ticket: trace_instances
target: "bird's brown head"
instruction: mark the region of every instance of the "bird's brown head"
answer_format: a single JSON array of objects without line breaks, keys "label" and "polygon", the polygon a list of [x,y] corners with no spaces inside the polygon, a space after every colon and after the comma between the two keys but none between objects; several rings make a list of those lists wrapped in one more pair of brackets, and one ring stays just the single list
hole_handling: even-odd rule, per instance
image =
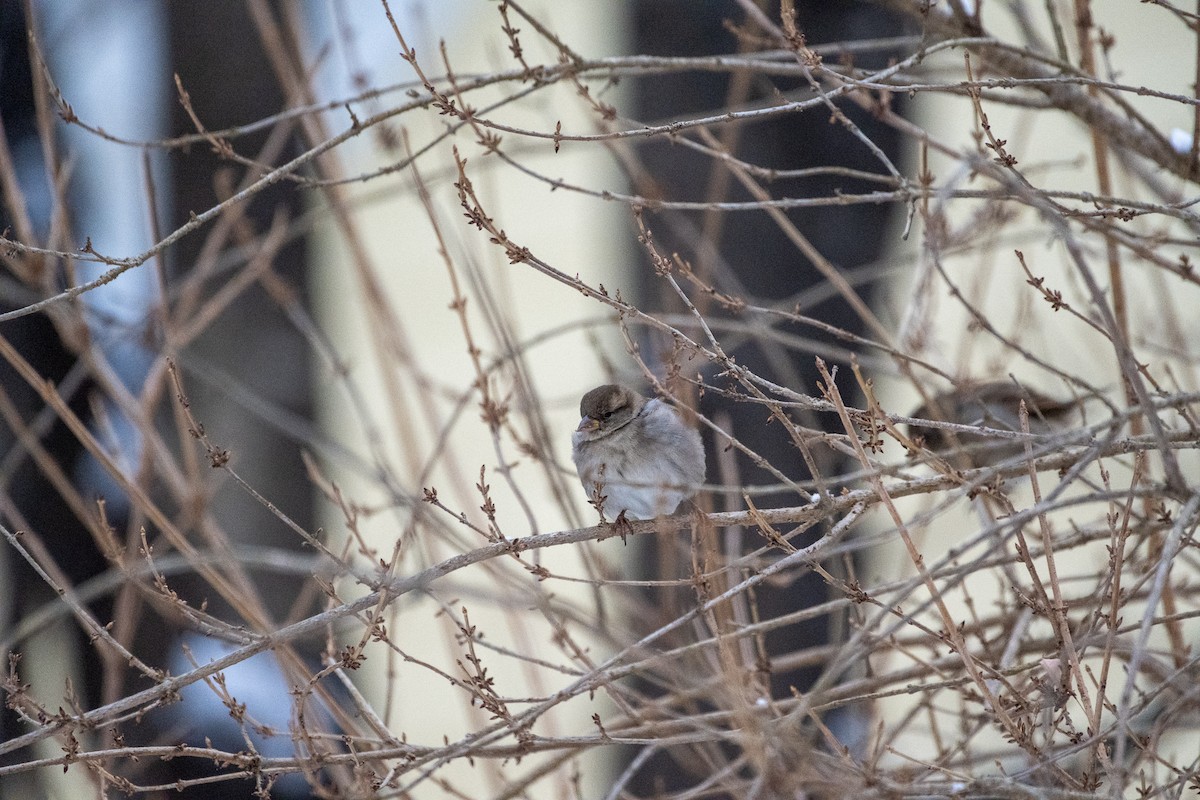
[{"label": "bird's brown head", "polygon": [[607,384],[592,389],[583,396],[580,405],[581,420],[577,430],[602,435],[607,432],[618,429],[631,420],[644,406],[646,399],[627,387],[616,384]]}]

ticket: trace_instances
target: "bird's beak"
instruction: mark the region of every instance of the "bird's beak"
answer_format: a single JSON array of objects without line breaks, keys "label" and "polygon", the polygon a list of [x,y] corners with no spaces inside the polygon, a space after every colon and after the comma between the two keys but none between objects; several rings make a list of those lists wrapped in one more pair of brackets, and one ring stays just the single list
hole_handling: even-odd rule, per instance
[{"label": "bird's beak", "polygon": [[589,416],[584,416],[581,420],[576,430],[582,432],[590,432],[598,429],[600,425],[599,421]]}]

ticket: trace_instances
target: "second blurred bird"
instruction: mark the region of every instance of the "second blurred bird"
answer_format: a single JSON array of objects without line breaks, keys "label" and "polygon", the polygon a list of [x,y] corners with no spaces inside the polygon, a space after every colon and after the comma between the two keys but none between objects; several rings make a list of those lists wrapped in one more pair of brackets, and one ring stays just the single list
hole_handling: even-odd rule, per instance
[{"label": "second blurred bird", "polygon": [[[1060,432],[1069,424],[1081,401],[1077,399],[1065,401],[1054,399],[1009,381],[964,384],[956,389],[936,396],[913,411],[910,416],[935,421],[1017,432],[1022,430],[1019,414],[1020,401],[1024,400],[1028,413],[1030,434],[1044,435]],[[909,437],[941,455],[960,454],[966,466],[983,466],[1024,454],[1026,445],[1023,440],[909,425]]]}]

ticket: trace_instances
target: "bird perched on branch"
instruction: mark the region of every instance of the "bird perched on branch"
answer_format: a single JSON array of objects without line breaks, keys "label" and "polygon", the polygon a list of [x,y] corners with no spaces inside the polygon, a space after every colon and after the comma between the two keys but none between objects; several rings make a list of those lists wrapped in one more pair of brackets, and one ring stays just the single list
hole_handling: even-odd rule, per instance
[{"label": "bird perched on branch", "polygon": [[[1054,399],[1009,381],[996,381],[965,385],[935,397],[912,412],[911,417],[970,426],[1017,432],[1022,430],[1019,414],[1020,401],[1024,400],[1028,412],[1030,433],[1044,435],[1062,431],[1081,402],[1078,398],[1066,401]],[[909,425],[909,437],[923,442],[927,448],[943,454],[960,451],[971,466],[985,466],[1025,453],[1024,440],[936,428],[926,428]]]},{"label": "bird perched on branch", "polygon": [[687,425],[676,410],[659,399],[647,399],[624,385],[606,384],[587,392],[580,402],[581,421],[572,436],[572,456],[585,491],[605,516],[619,520],[646,519],[673,513],[683,500],[694,495],[705,476],[705,456],[699,433]]}]

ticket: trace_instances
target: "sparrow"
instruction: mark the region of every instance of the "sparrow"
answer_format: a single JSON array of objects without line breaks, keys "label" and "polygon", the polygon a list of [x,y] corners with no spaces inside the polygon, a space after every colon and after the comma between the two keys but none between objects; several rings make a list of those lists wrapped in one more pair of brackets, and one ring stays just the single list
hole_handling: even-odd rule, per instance
[{"label": "sparrow", "polygon": [[[1018,432],[1022,430],[1019,415],[1019,403],[1024,399],[1028,412],[1030,433],[1046,435],[1062,430],[1080,404],[1079,398],[1066,401],[1054,399],[1006,380],[965,385],[936,396],[913,411],[911,417]],[[933,451],[944,454],[958,452],[970,466],[982,466],[1025,454],[1025,442],[1020,440],[909,425],[909,436]]]},{"label": "sparrow", "polygon": [[687,425],[676,410],[659,399],[648,399],[622,385],[606,384],[586,392],[580,403],[581,421],[572,436],[572,454],[583,488],[602,513],[618,520],[652,518],[673,513],[682,501],[693,496],[706,476],[705,456],[699,433]]}]

